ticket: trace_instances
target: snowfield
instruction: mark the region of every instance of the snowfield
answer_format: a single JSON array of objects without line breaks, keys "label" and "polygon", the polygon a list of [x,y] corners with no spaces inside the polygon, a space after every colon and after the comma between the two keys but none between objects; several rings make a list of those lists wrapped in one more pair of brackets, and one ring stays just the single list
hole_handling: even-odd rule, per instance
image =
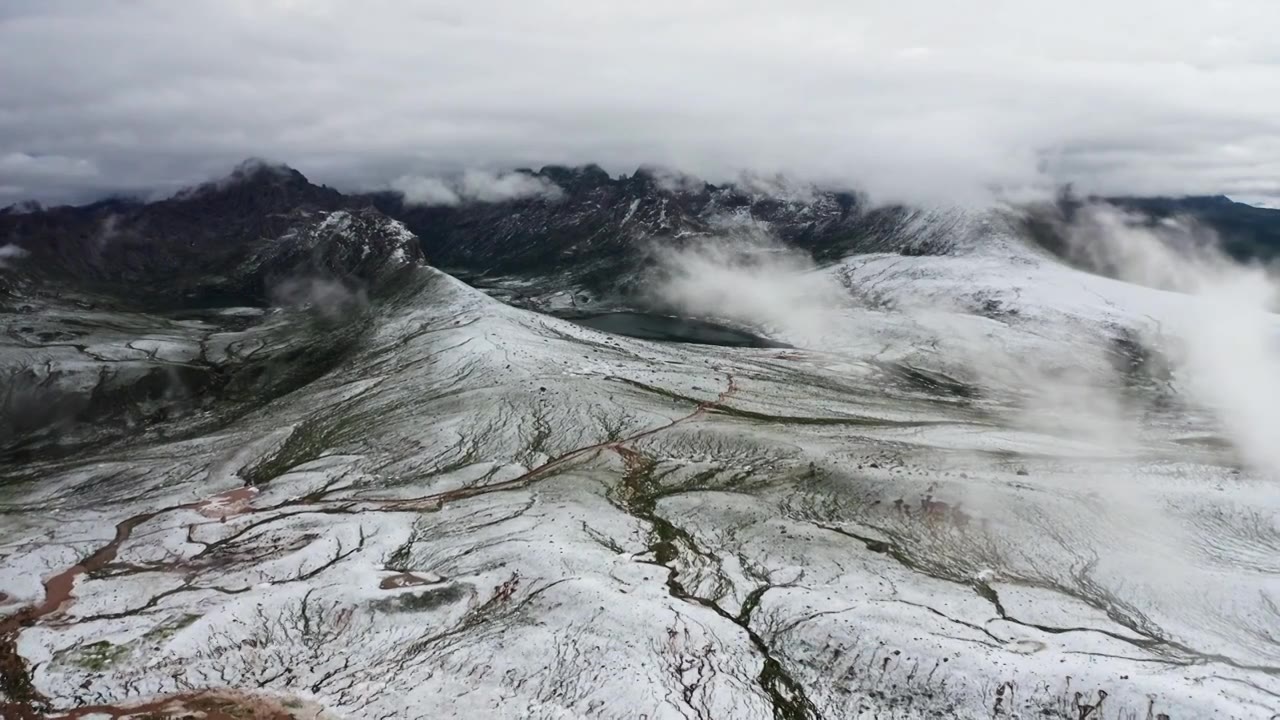
[{"label": "snowfield", "polygon": [[[331,371],[229,422],[23,464],[0,487],[0,708],[7,717],[119,717],[164,703],[196,709],[216,692],[245,693],[281,713],[360,718],[1177,718],[1272,718],[1280,709],[1280,500],[1257,443],[1236,440],[1231,409],[1201,402],[1194,379],[1175,368],[1160,382],[1128,382],[1116,363],[1127,347],[1189,341],[1180,324],[1209,300],[1085,274],[1029,252],[993,246],[944,258],[865,255],[777,282],[801,282],[814,291],[757,323],[795,349],[748,349],[653,343],[612,335],[505,305],[426,266],[372,306],[357,349]],[[142,320],[100,336],[86,353],[122,368],[145,359],[177,367],[209,352],[244,353],[280,340],[253,327],[211,343],[205,329]]]}]

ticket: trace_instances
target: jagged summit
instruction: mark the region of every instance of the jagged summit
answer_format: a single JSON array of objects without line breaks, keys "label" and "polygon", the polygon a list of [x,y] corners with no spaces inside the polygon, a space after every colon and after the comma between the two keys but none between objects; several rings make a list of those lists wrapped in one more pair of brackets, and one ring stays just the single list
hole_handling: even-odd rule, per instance
[{"label": "jagged summit", "polygon": [[44,207],[40,202],[33,200],[25,200],[13,204],[0,209],[0,215],[12,215],[25,214],[43,211]]},{"label": "jagged summit", "polygon": [[[161,305],[211,301],[223,297],[253,303],[266,301],[272,281],[293,273],[312,271],[339,276],[362,276],[370,251],[385,257],[390,252],[411,261],[422,257],[419,242],[398,223],[328,187],[315,185],[293,168],[252,160],[241,164],[226,177],[154,202],[113,201],[0,216],[0,245],[16,245],[28,254],[20,269],[24,274],[93,288]],[[346,249],[354,245],[364,250],[358,263]],[[318,240],[316,229],[327,229]]]},{"label": "jagged summit", "polygon": [[326,186],[313,184],[305,175],[290,166],[254,158],[250,158],[240,163],[224,177],[178,191],[168,202],[191,202],[206,198],[215,198],[222,201],[241,201],[255,197],[258,202],[272,203],[289,202],[307,202],[320,203],[340,201],[341,194]]},{"label": "jagged summit", "polygon": [[535,174],[550,180],[570,194],[591,190],[614,180],[607,171],[594,163],[581,166],[573,167],[558,165],[552,165],[544,166]]},{"label": "jagged summit", "polygon": [[1067,190],[1051,202],[1025,208],[1021,219],[1030,239],[1057,255],[1065,257],[1063,227],[1071,223],[1082,209],[1101,203],[1121,209],[1143,223],[1153,225],[1172,220],[1191,223],[1205,235],[1205,240],[1218,244],[1230,256],[1242,262],[1271,261],[1280,256],[1280,210],[1249,205],[1224,196],[1154,197],[1118,197],[1078,196]]},{"label": "jagged summit", "polygon": [[308,182],[304,175],[285,163],[275,162],[259,157],[250,157],[240,162],[230,173],[229,178],[247,181],[265,176]]}]

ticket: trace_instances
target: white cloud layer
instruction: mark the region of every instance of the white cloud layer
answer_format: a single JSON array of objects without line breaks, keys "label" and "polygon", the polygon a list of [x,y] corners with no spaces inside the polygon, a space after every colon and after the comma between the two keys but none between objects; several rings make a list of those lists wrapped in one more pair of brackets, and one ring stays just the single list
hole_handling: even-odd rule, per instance
[{"label": "white cloud layer", "polygon": [[384,187],[392,178],[446,176],[463,170],[596,162],[617,173],[651,162],[715,180],[746,171],[864,187],[882,198],[959,202],[980,200],[990,192],[1073,182],[1086,191],[1135,194],[1227,192],[1265,199],[1280,194],[1280,2],[1272,0],[972,0],[798,0],[788,3],[723,0],[598,3],[581,0],[368,0],[216,0],[100,2],[73,0],[5,0],[0,14],[0,181],[46,201],[117,190],[165,190],[222,173],[246,155],[285,160],[319,181],[343,187]]},{"label": "white cloud layer", "polygon": [[455,190],[442,179],[433,177],[403,176],[391,182],[391,188],[402,195],[406,203],[413,205],[436,206],[455,206],[461,204],[461,198]]},{"label": "white cloud layer", "polygon": [[474,170],[470,170],[463,174],[460,187],[463,197],[482,202],[496,202],[540,196],[555,199],[562,196],[562,190],[548,179],[521,172],[495,173]]},{"label": "white cloud layer", "polygon": [[0,176],[26,181],[40,182],[45,181],[59,182],[64,180],[72,181],[96,177],[99,171],[92,161],[82,158],[75,158],[58,155],[32,155],[22,152],[10,152],[0,156]]},{"label": "white cloud layer", "polygon": [[407,203],[431,206],[455,206],[467,201],[474,202],[497,202],[536,197],[557,199],[563,196],[563,191],[549,179],[518,171],[497,173],[469,169],[461,177],[451,181],[435,177],[403,176],[391,182],[391,188],[403,195]]},{"label": "white cloud layer", "polygon": [[0,269],[10,269],[13,265],[12,261],[22,259],[28,254],[26,250],[15,245],[5,245],[0,247]]}]

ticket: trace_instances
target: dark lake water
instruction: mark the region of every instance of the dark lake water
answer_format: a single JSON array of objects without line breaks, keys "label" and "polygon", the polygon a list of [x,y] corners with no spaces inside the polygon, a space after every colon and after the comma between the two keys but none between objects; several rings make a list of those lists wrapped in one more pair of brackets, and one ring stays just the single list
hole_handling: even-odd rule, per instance
[{"label": "dark lake water", "polygon": [[742,331],[706,321],[637,312],[610,312],[600,314],[566,318],[576,323],[595,329],[616,334],[648,340],[740,347],[765,348],[784,348],[790,346]]}]

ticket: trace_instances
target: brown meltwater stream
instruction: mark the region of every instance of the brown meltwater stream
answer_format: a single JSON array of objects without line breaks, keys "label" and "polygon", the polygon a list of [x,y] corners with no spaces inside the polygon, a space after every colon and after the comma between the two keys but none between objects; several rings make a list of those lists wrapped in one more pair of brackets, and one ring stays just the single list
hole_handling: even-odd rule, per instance
[{"label": "brown meltwater stream", "polygon": [[[117,524],[111,540],[78,563],[43,581],[45,599],[0,620],[0,692],[8,700],[0,703],[0,718],[18,720],[72,719],[98,713],[114,718],[152,711],[167,712],[177,704],[190,706],[201,701],[202,694],[177,695],[134,706],[99,706],[53,711],[47,698],[33,686],[30,670],[17,649],[17,639],[22,630],[62,611],[73,597],[77,581],[83,575],[99,571],[114,561],[120,549],[137,527],[158,516],[176,510],[194,510],[204,517],[224,521],[237,515],[306,502],[306,497],[255,510],[251,503],[260,491],[255,487],[247,486],[230,490],[199,501],[167,507],[133,516]],[[523,485],[596,452],[611,450],[625,455],[627,444],[694,420],[729,401],[740,390],[735,378],[729,374],[726,388],[714,399],[697,403],[693,410],[664,424],[624,438],[596,443],[564,453],[514,479],[480,487],[449,491],[424,498],[382,501],[376,509],[383,511],[405,511]],[[425,579],[406,572],[383,580],[380,587],[385,590],[430,583]],[[200,708],[210,720],[244,716],[222,714],[224,709]],[[265,717],[294,717],[286,715]]]},{"label": "brown meltwater stream", "polygon": [[44,581],[45,597],[42,602],[24,607],[15,614],[0,620],[0,685],[11,702],[0,703],[0,716],[21,720],[44,717],[36,708],[47,708],[47,699],[34,688],[25,662],[17,652],[17,637],[22,628],[28,627],[61,610],[70,601],[77,579],[82,575],[99,570],[115,559],[121,545],[129,538],[136,527],[160,514],[176,508],[167,508],[130,517],[118,524],[112,540],[78,563]]},{"label": "brown meltwater stream", "polygon": [[120,548],[130,537],[137,527],[158,516],[176,510],[193,509],[208,517],[225,518],[248,511],[250,500],[259,492],[256,488],[245,487],[231,490],[201,501],[172,506],[132,516],[117,524],[112,539],[84,559],[43,581],[45,596],[41,602],[23,607],[13,615],[0,619],[0,689],[9,701],[0,702],[0,717],[17,720],[34,720],[45,717],[49,708],[48,699],[35,689],[26,663],[17,650],[17,638],[22,629],[34,625],[59,612],[71,601],[77,581],[81,576],[101,570],[115,560]]}]

